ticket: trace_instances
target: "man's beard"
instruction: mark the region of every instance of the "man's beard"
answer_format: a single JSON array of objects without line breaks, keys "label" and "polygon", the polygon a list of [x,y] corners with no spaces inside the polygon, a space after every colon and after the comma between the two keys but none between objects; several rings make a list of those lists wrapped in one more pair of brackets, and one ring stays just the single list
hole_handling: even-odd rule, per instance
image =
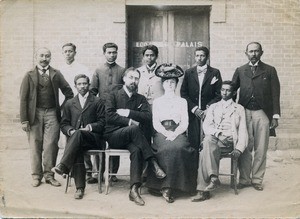
[{"label": "man's beard", "polygon": [[131,85],[127,86],[127,89],[131,92],[133,93],[136,92],[137,88],[137,85],[135,84],[129,84]]}]

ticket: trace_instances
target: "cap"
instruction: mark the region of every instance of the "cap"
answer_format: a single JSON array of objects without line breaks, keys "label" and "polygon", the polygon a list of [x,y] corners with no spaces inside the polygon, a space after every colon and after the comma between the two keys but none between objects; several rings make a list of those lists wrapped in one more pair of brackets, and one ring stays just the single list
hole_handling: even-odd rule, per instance
[{"label": "cap", "polygon": [[183,76],[184,73],[182,69],[177,65],[170,63],[165,63],[158,66],[155,71],[156,76],[163,78],[178,78],[182,76]]}]

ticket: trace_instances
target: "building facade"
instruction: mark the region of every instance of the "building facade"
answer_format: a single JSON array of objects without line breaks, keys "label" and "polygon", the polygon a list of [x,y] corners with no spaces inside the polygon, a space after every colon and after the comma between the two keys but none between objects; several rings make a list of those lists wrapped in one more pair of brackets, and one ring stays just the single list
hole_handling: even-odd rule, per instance
[{"label": "building facade", "polygon": [[0,128],[2,136],[6,136],[22,134],[19,122],[19,87],[25,72],[34,66],[34,53],[37,48],[46,46],[52,53],[51,65],[57,69],[64,62],[60,47],[67,42],[73,42],[77,47],[76,59],[89,67],[92,71],[103,62],[102,45],[107,42],[114,42],[119,45],[118,63],[123,66],[132,66],[139,67],[142,63],[141,47],[152,42],[159,47],[159,55],[158,62],[173,62],[186,69],[194,64],[193,53],[195,47],[202,45],[209,47],[211,52],[210,59],[210,65],[220,69],[223,79],[230,79],[237,67],[247,62],[247,58],[244,53],[247,43],[258,40],[263,46],[264,54],[261,60],[276,67],[281,84],[281,101],[282,113],[277,132],[279,136],[271,141],[272,147],[284,148],[291,148],[300,147],[300,136],[297,131],[300,127],[300,2],[295,0],[139,0],[9,0],[2,0],[0,4],[1,15],[0,26],[1,38],[0,51],[0,117],[1,121]]}]

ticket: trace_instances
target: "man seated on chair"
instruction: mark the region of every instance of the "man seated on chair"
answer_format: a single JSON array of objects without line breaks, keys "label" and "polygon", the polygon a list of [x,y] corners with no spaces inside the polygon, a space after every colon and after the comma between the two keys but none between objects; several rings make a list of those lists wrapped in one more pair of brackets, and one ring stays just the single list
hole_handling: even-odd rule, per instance
[{"label": "man seated on chair", "polygon": [[104,137],[108,142],[111,149],[128,149],[130,152],[130,158],[131,162],[130,167],[130,181],[131,189],[129,195],[130,200],[141,206],[145,204],[139,193],[139,188],[142,183],[141,175],[142,175],[144,160],[148,161],[150,166],[154,172],[156,177],[161,179],[165,177],[166,175],[160,167],[155,159],[150,146],[143,132],[142,132],[144,124],[148,124],[151,120],[151,113],[150,106],[145,97],[137,93],[137,89],[141,73],[134,68],[130,68],[125,71],[123,78],[124,83],[123,87],[119,90],[112,92],[106,102],[106,124]]},{"label": "man seated on chair", "polygon": [[247,146],[248,140],[248,135],[245,116],[245,111],[243,107],[232,100],[234,94],[233,89],[233,85],[231,81],[225,81],[222,83],[221,92],[222,100],[214,104],[209,107],[203,125],[205,137],[203,141],[203,149],[200,154],[198,174],[197,185],[197,194],[192,201],[197,202],[204,201],[210,198],[210,192],[217,188],[220,184],[219,177],[218,179],[220,158],[221,152],[230,153],[233,158],[237,159]]},{"label": "man seated on chair", "polygon": [[89,92],[90,80],[85,74],[81,74],[76,76],[75,77],[74,82],[78,93],[75,97],[67,101],[63,111],[63,115],[61,123],[61,130],[68,138],[64,153],[59,164],[54,169],[59,175],[68,174],[72,167],[74,167],[72,171],[76,187],[76,191],[74,197],[76,199],[82,199],[84,194],[86,171],[84,164],[84,151],[92,149],[103,149],[104,145],[104,141],[102,137],[105,125],[105,106],[102,100],[98,97],[96,97]]}]

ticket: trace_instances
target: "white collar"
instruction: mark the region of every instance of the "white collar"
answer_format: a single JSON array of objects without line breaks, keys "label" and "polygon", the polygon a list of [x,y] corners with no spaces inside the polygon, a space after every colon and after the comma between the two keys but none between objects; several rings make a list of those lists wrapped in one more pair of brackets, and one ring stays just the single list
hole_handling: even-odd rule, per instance
[{"label": "white collar", "polygon": [[133,93],[131,92],[127,89],[126,85],[123,85],[123,88],[126,93],[129,97],[131,97]]},{"label": "white collar", "polygon": [[82,99],[87,99],[87,98],[89,94],[89,92],[87,92],[83,97],[79,92],[78,95],[81,100]]},{"label": "white collar", "polygon": [[207,69],[207,64],[206,64],[202,66],[197,66],[198,69],[202,71],[205,69]]},{"label": "white collar", "polygon": [[146,65],[148,67],[146,68],[152,71],[154,70],[157,64],[156,61],[152,66]]},{"label": "white collar", "polygon": [[223,108],[226,108],[232,104],[233,102],[232,98],[226,101],[222,99],[221,101]]},{"label": "white collar", "polygon": [[260,60],[258,60],[254,65],[250,62],[252,61],[249,61],[249,65],[252,66],[258,66],[258,64]]}]

